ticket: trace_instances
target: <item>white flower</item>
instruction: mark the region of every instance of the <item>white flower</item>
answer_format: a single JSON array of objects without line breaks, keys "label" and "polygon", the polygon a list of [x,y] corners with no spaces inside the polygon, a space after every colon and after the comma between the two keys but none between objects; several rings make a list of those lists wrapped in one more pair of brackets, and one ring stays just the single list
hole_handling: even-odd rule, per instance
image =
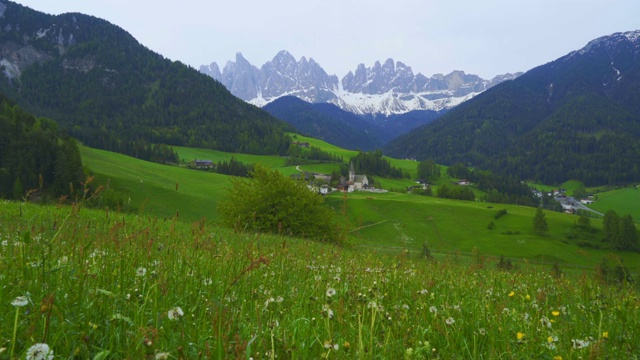
[{"label": "white flower", "polygon": [[328,288],[326,292],[326,296],[329,297],[331,297],[335,295],[336,294],[336,290],[333,288]]},{"label": "white flower", "polygon": [[37,343],[30,347],[27,351],[26,360],[52,360],[54,357],[53,350],[51,350],[47,344],[43,343]]},{"label": "white flower", "polygon": [[171,320],[178,320],[180,317],[184,315],[184,314],[183,310],[179,307],[178,306],[173,308],[168,311],[168,318]]},{"label": "white flower", "polygon": [[456,321],[451,317],[450,317],[445,320],[445,321],[447,325],[451,325]]},{"label": "white flower", "polygon": [[428,290],[427,289],[423,289],[419,291],[420,296],[421,295],[425,295],[428,294]]},{"label": "white flower", "polygon": [[436,307],[435,306],[431,306],[430,308],[429,306],[429,311],[432,313],[437,314],[438,311]]},{"label": "white flower", "polygon": [[147,269],[143,267],[139,267],[136,271],[136,276],[141,277],[146,275]]},{"label": "white flower", "polygon": [[322,311],[324,312],[329,319],[332,319],[334,317],[334,313],[333,310],[330,309],[329,305],[325,304],[324,303]]},{"label": "white flower", "polygon": [[155,358],[157,360],[165,360],[169,359],[169,353],[166,352],[156,353]]},{"label": "white flower", "polygon": [[577,339],[573,339],[572,341],[572,345],[574,349],[581,349],[589,346],[590,344],[590,342],[586,340]]},{"label": "white flower", "polygon": [[10,304],[16,307],[22,307],[27,305],[28,303],[28,297],[26,296],[17,296]]},{"label": "white flower", "polygon": [[280,303],[284,301],[284,298],[282,296],[279,296],[276,298],[276,302]]}]

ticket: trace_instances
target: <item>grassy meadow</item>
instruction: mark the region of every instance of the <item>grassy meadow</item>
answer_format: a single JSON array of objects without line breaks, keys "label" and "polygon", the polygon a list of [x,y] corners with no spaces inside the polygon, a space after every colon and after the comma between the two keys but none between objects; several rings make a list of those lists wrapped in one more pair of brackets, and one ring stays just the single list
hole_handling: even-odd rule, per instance
[{"label": "grassy meadow", "polygon": [[[431,251],[438,254],[455,252],[467,256],[478,252],[486,256],[516,258],[538,263],[549,264],[556,262],[565,265],[592,269],[611,253],[624,259],[627,267],[636,274],[640,271],[640,253],[614,252],[593,247],[603,247],[602,220],[591,219],[593,233],[575,231],[575,216],[545,211],[550,231],[543,236],[533,233],[532,220],[536,209],[519,206],[444,199],[399,193],[376,194],[355,192],[346,196],[347,218],[351,224],[350,243],[370,249],[407,249],[419,252],[425,243]],[[96,184],[108,185],[125,194],[139,214],[163,219],[172,218],[177,214],[180,221],[190,223],[204,219],[211,225],[218,221],[217,202],[224,197],[231,184],[231,177],[208,172],[152,163],[117,154],[89,148],[82,148],[83,163],[94,172]],[[217,161],[230,159],[233,154],[191,149],[193,156]],[[344,196],[337,193],[327,197],[327,202],[337,209],[342,209]],[[495,215],[499,209],[507,209],[507,215],[495,220]],[[264,164],[276,164],[277,157],[266,157]],[[251,162],[250,156],[240,161]],[[487,228],[493,222],[493,229]],[[581,247],[578,243],[589,244]]]},{"label": "grassy meadow", "polygon": [[619,189],[597,193],[597,201],[588,206],[600,212],[605,213],[609,210],[615,210],[620,215],[631,215],[635,223],[640,223],[640,189],[633,187],[628,187]]},{"label": "grassy meadow", "polygon": [[[479,256],[471,260],[452,254],[428,260],[411,250],[379,251],[374,248],[342,247],[289,238],[249,234],[235,234],[202,221],[189,223],[175,219],[133,215],[67,206],[41,206],[0,201],[0,359],[25,358],[35,344],[46,343],[57,359],[453,359],[636,359],[640,357],[640,300],[637,286],[628,284],[608,285],[594,271],[565,271],[561,277],[551,276],[549,268],[523,263],[516,272],[496,271],[496,261]],[[504,220],[517,214],[511,208]],[[426,213],[433,218],[447,216],[443,214]],[[366,206],[375,215],[375,207]]]}]

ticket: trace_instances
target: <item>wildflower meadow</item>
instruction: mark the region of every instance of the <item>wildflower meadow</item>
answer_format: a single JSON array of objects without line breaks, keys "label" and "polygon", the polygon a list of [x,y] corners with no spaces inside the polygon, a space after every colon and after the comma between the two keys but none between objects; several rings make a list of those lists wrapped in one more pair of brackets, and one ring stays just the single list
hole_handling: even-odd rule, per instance
[{"label": "wildflower meadow", "polygon": [[347,245],[341,247],[287,237],[237,234],[200,221],[188,225],[174,220],[85,209],[0,202],[0,359],[472,359],[639,359],[640,355],[640,303],[638,286],[627,282],[613,284],[602,282],[593,270],[565,271],[560,275],[546,267],[521,262],[515,271],[498,271],[495,259],[464,259],[453,255],[428,259],[404,250],[377,252]]}]

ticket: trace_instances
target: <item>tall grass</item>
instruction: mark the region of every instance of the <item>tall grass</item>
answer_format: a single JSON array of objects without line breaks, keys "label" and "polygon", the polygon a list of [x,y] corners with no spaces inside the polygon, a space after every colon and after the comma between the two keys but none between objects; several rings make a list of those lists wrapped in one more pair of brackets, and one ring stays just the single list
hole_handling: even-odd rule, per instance
[{"label": "tall grass", "polygon": [[[291,238],[231,233],[200,221],[193,224],[79,208],[33,206],[3,201],[0,205],[0,359],[9,358],[9,352],[22,359],[33,344],[46,342],[58,358],[143,359],[171,358],[338,359],[435,359],[468,358],[472,359],[635,358],[640,357],[640,302],[637,288],[625,283],[613,287],[602,283],[589,272],[552,277],[548,270],[523,264],[517,272],[495,271],[495,264],[480,257],[465,263],[454,255],[437,260],[426,261],[418,252],[400,251],[391,254],[353,248],[340,248]],[[11,303],[22,296],[29,300],[19,308]]]}]

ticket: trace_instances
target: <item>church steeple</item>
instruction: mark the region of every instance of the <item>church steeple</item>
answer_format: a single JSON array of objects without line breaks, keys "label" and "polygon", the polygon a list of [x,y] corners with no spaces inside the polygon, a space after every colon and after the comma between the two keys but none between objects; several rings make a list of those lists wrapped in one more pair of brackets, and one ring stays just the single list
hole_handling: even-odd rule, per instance
[{"label": "church steeple", "polygon": [[354,182],[355,180],[355,172],[354,167],[352,161],[350,164],[349,177],[349,181]]}]

